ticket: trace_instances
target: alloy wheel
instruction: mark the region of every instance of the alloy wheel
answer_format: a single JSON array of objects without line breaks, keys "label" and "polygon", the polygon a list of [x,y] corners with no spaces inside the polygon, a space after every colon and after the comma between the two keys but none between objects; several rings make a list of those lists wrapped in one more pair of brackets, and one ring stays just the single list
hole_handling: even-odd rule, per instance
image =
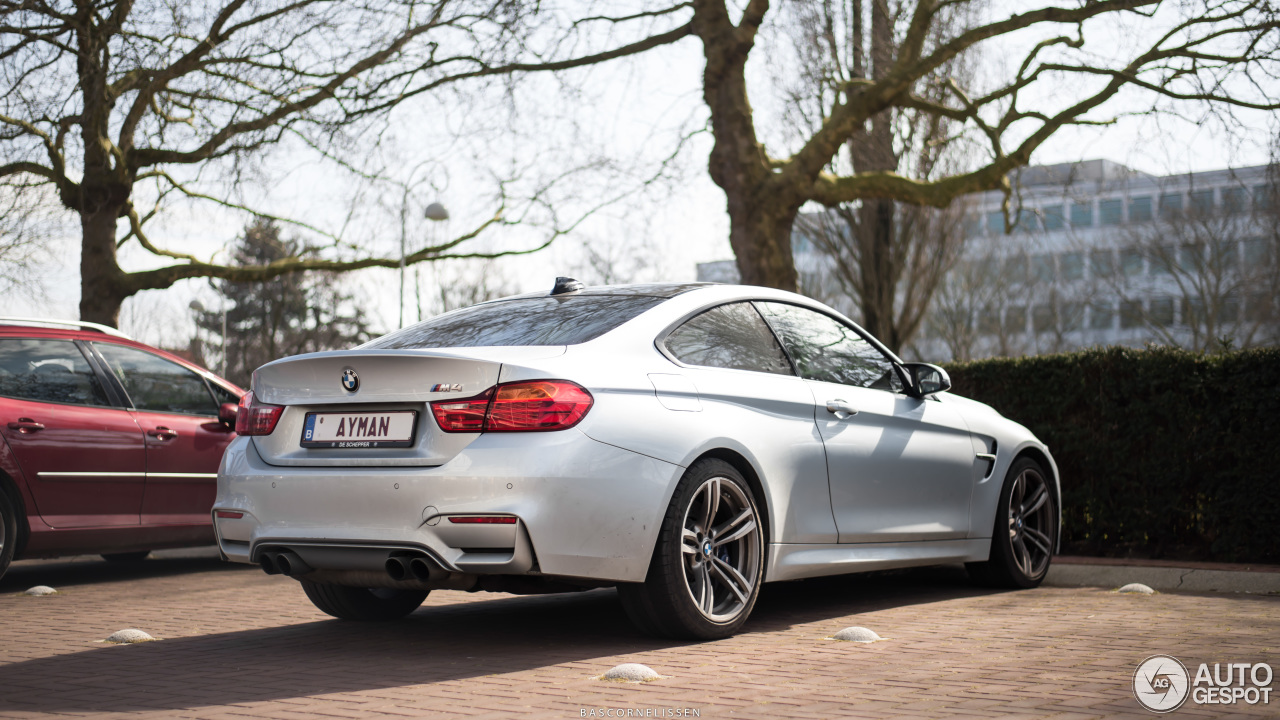
[{"label": "alloy wheel", "polygon": [[1028,468],[1017,477],[1009,495],[1008,512],[1009,534],[1013,558],[1019,569],[1029,578],[1037,578],[1046,571],[1052,554],[1055,516],[1051,492],[1044,477],[1033,469]]},{"label": "alloy wheel", "polygon": [[755,508],[742,488],[727,478],[717,476],[707,479],[693,495],[685,512],[681,544],[683,569],[688,593],[701,614],[713,622],[721,623],[731,621],[743,611],[753,594],[762,556],[760,527]]}]

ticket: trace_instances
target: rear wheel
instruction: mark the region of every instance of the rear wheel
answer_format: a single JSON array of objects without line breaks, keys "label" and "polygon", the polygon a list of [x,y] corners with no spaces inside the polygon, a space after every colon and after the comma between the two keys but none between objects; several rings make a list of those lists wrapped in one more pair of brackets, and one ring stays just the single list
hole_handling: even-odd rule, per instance
[{"label": "rear wheel", "polygon": [[411,613],[419,607],[427,596],[429,591],[386,588],[359,588],[300,580],[304,592],[318,609],[339,619],[366,621],[386,621],[399,619]]},{"label": "rear wheel", "polygon": [[713,639],[731,636],[743,626],[757,599],[764,568],[764,539],[757,505],[749,485],[734,467],[720,460],[710,459],[693,464],[679,483],[662,525],[645,583],[620,585],[618,590],[625,610],[639,629],[649,634],[692,639]]},{"label": "rear wheel", "polygon": [[105,560],[112,563],[120,563],[124,564],[137,563],[143,561],[150,554],[150,550],[142,551],[118,553],[105,553],[100,556]]},{"label": "rear wheel", "polygon": [[13,559],[16,549],[18,521],[12,502],[3,489],[0,489],[0,578],[4,575]]},{"label": "rear wheel", "polygon": [[1049,476],[1037,462],[1025,457],[1016,461],[1009,470],[1000,497],[992,538],[989,561],[967,564],[967,568],[973,578],[981,583],[998,587],[1029,588],[1038,586],[1046,576],[1050,565],[1057,532],[1058,512],[1056,499]]}]

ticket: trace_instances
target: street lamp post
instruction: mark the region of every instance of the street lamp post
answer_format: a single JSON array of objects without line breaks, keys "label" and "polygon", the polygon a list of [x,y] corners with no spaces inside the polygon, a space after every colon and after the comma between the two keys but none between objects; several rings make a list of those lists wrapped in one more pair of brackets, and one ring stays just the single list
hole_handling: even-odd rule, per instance
[{"label": "street lamp post", "polygon": [[[225,378],[227,367],[227,317],[228,309],[224,299],[219,303],[221,306],[221,350],[220,370],[219,375]],[[197,312],[204,313],[208,311],[198,299],[190,301],[189,308]],[[200,327],[197,324],[197,336]]]},{"label": "street lamp post", "polygon": [[[427,206],[423,216],[436,223],[448,220],[449,214],[447,210],[443,204],[437,201]],[[421,286],[421,277],[419,269],[415,269],[415,277],[417,309],[418,320],[422,321],[422,312],[421,301],[422,297]],[[433,231],[431,234],[431,242],[433,246],[437,243],[437,234]]]},{"label": "street lamp post", "polygon": [[[408,179],[402,186],[402,197],[400,207],[400,252],[399,271],[400,279],[399,306],[399,327],[404,328],[404,304],[405,276],[407,249],[407,219],[410,194],[415,186],[413,179],[419,170],[433,161],[427,160],[414,167],[410,173]],[[424,216],[433,220],[441,220],[449,217],[446,209],[438,202],[433,202],[426,208]]]}]

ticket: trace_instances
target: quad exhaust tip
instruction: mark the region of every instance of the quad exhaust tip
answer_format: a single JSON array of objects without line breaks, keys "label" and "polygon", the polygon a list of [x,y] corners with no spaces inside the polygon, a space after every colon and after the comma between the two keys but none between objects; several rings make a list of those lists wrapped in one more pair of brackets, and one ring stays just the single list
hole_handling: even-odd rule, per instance
[{"label": "quad exhaust tip", "polygon": [[261,555],[260,563],[265,573],[269,575],[282,574],[291,577],[302,575],[311,572],[312,568],[295,553],[288,551],[280,552],[266,552]]}]

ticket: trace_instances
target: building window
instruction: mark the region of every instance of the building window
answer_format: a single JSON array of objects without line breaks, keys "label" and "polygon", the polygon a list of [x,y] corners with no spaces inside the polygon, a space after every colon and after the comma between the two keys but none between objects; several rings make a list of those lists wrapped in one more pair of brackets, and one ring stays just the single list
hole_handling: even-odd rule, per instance
[{"label": "building window", "polygon": [[1089,310],[1089,327],[1093,330],[1109,330],[1113,328],[1114,324],[1114,307],[1109,303],[1094,303]]},{"label": "building window", "polygon": [[1063,253],[1059,259],[1061,275],[1063,280],[1068,282],[1082,280],[1084,273],[1084,261],[1083,254],[1079,252]]},{"label": "building window", "polygon": [[1214,242],[1212,246],[1212,262],[1215,269],[1221,271],[1235,271],[1239,264],[1239,258],[1238,243],[1234,240],[1220,240]]},{"label": "building window", "polygon": [[1089,256],[1090,271],[1091,277],[1097,279],[1111,277],[1115,271],[1115,255],[1113,249],[1095,249],[1090,251]]},{"label": "building window", "polygon": [[1180,324],[1192,327],[1197,327],[1202,325],[1205,318],[1204,303],[1200,298],[1190,297],[1184,297],[1182,304],[1182,316]]},{"label": "building window", "polygon": [[1160,194],[1159,203],[1160,214],[1162,218],[1167,219],[1175,217],[1181,214],[1183,209],[1183,199],[1180,193],[1172,193],[1168,194]]},{"label": "building window", "polygon": [[1065,219],[1062,205],[1055,205],[1042,208],[1042,219],[1045,231],[1054,231],[1063,229],[1065,226]]},{"label": "building window", "polygon": [[1091,201],[1083,203],[1072,203],[1070,214],[1071,223],[1073,227],[1091,227],[1093,224],[1093,209]]},{"label": "building window", "polygon": [[1121,250],[1120,255],[1121,268],[1124,276],[1129,277],[1137,276],[1143,273],[1144,258],[1141,250],[1134,248]]},{"label": "building window", "polygon": [[978,333],[985,335],[995,335],[999,333],[1000,325],[1000,316],[998,308],[989,307],[985,307],[978,313]]},{"label": "building window", "polygon": [[1164,275],[1171,274],[1177,262],[1177,250],[1175,246],[1169,245],[1156,248],[1151,259],[1151,264],[1150,273],[1153,275]]},{"label": "building window", "polygon": [[1132,223],[1147,222],[1153,220],[1152,204],[1152,200],[1150,196],[1141,196],[1130,199],[1129,208],[1129,221]]},{"label": "building window", "polygon": [[1027,322],[1027,308],[1024,306],[1011,306],[1006,310],[1005,317],[1005,324],[1006,332],[1011,335],[1025,333]]},{"label": "building window", "polygon": [[1026,284],[1027,278],[1027,257],[1020,255],[1011,257],[1005,259],[1003,265],[1003,274],[1008,282],[1012,284]]},{"label": "building window", "polygon": [[1275,204],[1275,187],[1264,184],[1253,187],[1253,197],[1255,210],[1264,211],[1271,210]]},{"label": "building window", "polygon": [[1222,190],[1223,211],[1229,213],[1242,213],[1246,211],[1247,191],[1245,187],[1229,187]]},{"label": "building window", "polygon": [[1037,221],[1037,217],[1034,210],[1024,209],[1020,209],[1016,216],[1016,228],[1018,232],[1025,233],[1030,233],[1038,230]]},{"label": "building window", "polygon": [[986,224],[989,231],[993,234],[1003,234],[1005,231],[1005,224],[1004,213],[1001,211],[995,211],[986,213]]},{"label": "building window", "polygon": [[1189,193],[1189,208],[1193,214],[1206,215],[1212,213],[1214,206],[1214,192],[1211,188],[1207,190],[1194,191]]},{"label": "building window", "polygon": [[1062,330],[1066,332],[1078,331],[1082,328],[1084,317],[1084,305],[1080,303],[1071,302],[1073,303],[1062,303],[1059,308],[1059,318]]},{"label": "building window", "polygon": [[1125,300],[1121,302],[1120,311],[1120,325],[1122,329],[1130,329],[1142,326],[1142,317],[1143,309],[1141,300]]},{"label": "building window", "polygon": [[1171,297],[1157,297],[1150,300],[1150,314],[1152,324],[1161,327],[1167,327],[1173,325],[1174,319],[1174,299]]},{"label": "building window", "polygon": [[1033,329],[1036,334],[1046,333],[1054,330],[1056,325],[1053,308],[1052,304],[1037,304],[1032,311],[1032,317]]},{"label": "building window", "polygon": [[1123,219],[1122,214],[1122,201],[1118,199],[1112,199],[1099,201],[1099,206],[1100,224],[1105,226],[1121,224]]},{"label": "building window", "polygon": [[1218,320],[1219,324],[1231,324],[1235,323],[1239,320],[1241,308],[1241,303],[1239,298],[1234,296],[1228,296],[1223,298],[1219,306],[1218,313]]},{"label": "building window", "polygon": [[1244,242],[1244,261],[1246,265],[1251,268],[1255,268],[1264,267],[1270,264],[1268,249],[1269,244],[1265,238],[1257,237],[1247,238]]},{"label": "building window", "polygon": [[1052,283],[1055,278],[1053,255],[1033,255],[1031,259],[1032,277],[1035,282],[1045,284]]},{"label": "building window", "polygon": [[1194,273],[1203,266],[1204,248],[1201,244],[1182,244],[1178,250],[1178,266],[1180,270],[1186,273]]},{"label": "building window", "polygon": [[1273,318],[1275,314],[1274,303],[1274,296],[1264,293],[1258,293],[1250,296],[1245,307],[1246,315],[1246,319],[1251,322],[1270,322]]}]

